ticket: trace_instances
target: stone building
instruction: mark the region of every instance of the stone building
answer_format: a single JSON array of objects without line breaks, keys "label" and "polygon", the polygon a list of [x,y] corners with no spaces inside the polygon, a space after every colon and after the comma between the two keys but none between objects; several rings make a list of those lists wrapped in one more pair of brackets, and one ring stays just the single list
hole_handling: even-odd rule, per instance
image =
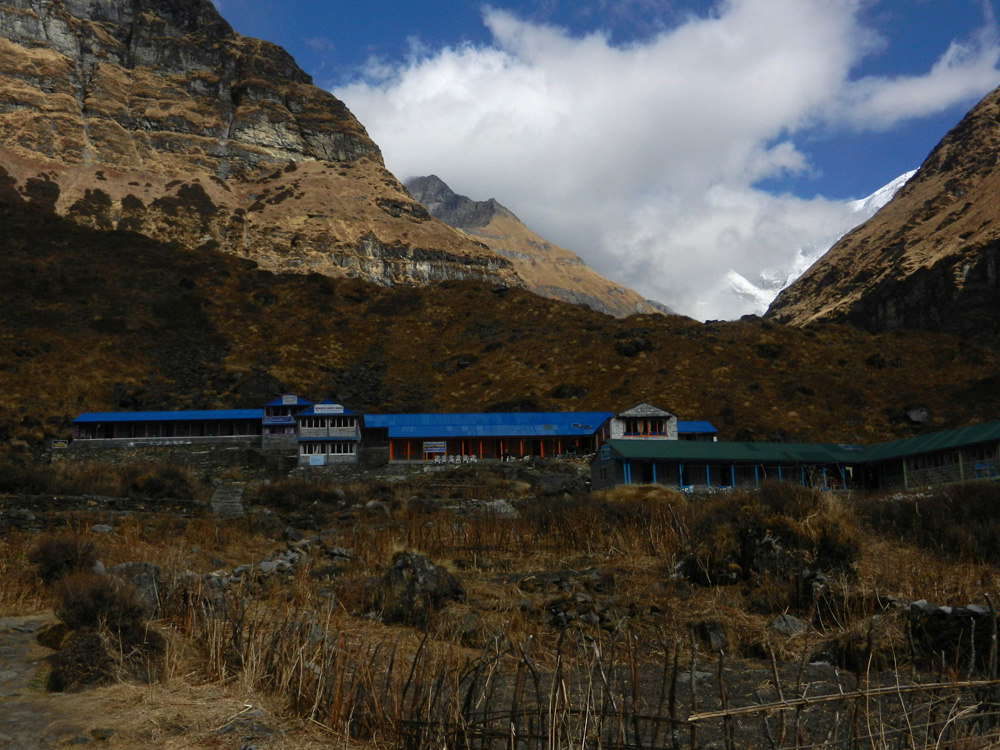
[{"label": "stone building", "polygon": [[298,465],[303,466],[321,466],[335,464],[357,464],[361,438],[362,418],[342,405],[328,400],[323,400],[298,413],[295,418],[297,423]]}]

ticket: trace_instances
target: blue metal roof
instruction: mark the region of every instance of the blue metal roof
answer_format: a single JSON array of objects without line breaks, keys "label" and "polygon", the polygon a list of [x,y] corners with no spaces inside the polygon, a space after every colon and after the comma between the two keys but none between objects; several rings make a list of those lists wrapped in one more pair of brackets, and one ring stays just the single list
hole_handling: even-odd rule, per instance
[{"label": "blue metal roof", "polygon": [[678,420],[677,425],[678,433],[686,434],[697,433],[717,433],[716,429],[709,421],[700,421]]},{"label": "blue metal roof", "polygon": [[313,402],[299,397],[294,394],[287,394],[289,397],[294,396],[296,400],[294,403],[285,403],[284,400],[285,396],[279,397],[264,405],[267,407],[274,406],[310,406]]},{"label": "blue metal roof", "polygon": [[511,412],[510,413],[390,414],[365,416],[365,428],[388,428],[389,438],[410,438],[414,439],[460,437],[537,437],[566,436],[579,437],[593,435],[613,414],[608,412]]},{"label": "blue metal roof", "polygon": [[[345,408],[341,405],[329,400],[324,400],[311,406],[298,414],[297,416],[311,416],[342,415],[355,416],[354,412]],[[316,408],[323,406],[338,406],[343,410],[335,412],[329,411],[325,412],[323,411],[317,412]]]},{"label": "blue metal roof", "polygon": [[103,423],[187,421],[233,420],[261,420],[263,416],[263,409],[233,409],[229,410],[197,410],[163,411],[123,412],[106,412],[84,413],[74,419],[72,423]]}]

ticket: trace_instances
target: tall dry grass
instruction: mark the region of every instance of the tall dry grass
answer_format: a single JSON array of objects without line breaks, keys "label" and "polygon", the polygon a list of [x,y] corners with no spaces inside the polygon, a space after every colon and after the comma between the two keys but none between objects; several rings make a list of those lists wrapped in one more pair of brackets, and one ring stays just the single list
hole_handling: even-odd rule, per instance
[{"label": "tall dry grass", "polygon": [[[776,747],[790,747],[840,732],[831,747],[894,746],[906,721],[922,723],[903,744],[920,748],[992,734],[989,707],[975,696],[992,694],[980,679],[964,679],[900,700],[898,695],[876,694],[891,677],[912,679],[901,604],[922,597],[944,603],[972,604],[994,589],[988,566],[958,564],[947,556],[873,535],[858,524],[852,505],[833,495],[780,487],[704,498],[682,496],[662,488],[634,487],[580,497],[537,500],[520,491],[516,517],[451,497],[432,502],[429,488],[400,486],[343,489],[356,505],[378,498],[385,508],[354,509],[322,533],[322,546],[353,549],[335,577],[317,581],[303,565],[288,583],[251,579],[221,592],[192,576],[178,577],[157,627],[166,639],[165,679],[204,679],[244,693],[274,695],[293,714],[360,741],[420,748],[447,744],[486,747],[685,747],[708,742],[724,747],[762,739],[767,722]],[[219,524],[215,519],[136,515],[115,519],[115,534],[101,537],[98,554],[107,564],[143,559],[171,571],[209,572],[221,558],[229,566],[258,561],[279,543],[251,520]],[[383,574],[398,550],[421,551],[461,578],[468,598],[437,613],[423,630],[382,624],[364,608],[369,584]],[[831,713],[773,706],[802,693],[810,659],[822,652],[847,668],[843,693],[823,698]],[[546,624],[543,613],[549,600],[606,596],[624,615],[612,628],[591,627],[578,621],[562,630]],[[822,564],[829,575],[821,588],[804,590],[795,579],[802,568],[759,567],[746,544],[763,536],[779,541],[794,563]],[[608,591],[521,590],[519,580],[540,571],[599,569]],[[699,556],[706,570],[737,563],[741,572],[725,585],[697,585],[676,575],[676,563]],[[811,626],[806,635],[783,638],[766,629],[769,619],[787,610]],[[0,565],[13,572],[28,568],[24,542],[0,541]],[[779,674],[769,676],[767,690],[746,680],[756,670],[736,660],[741,656],[769,662],[773,654]],[[0,601],[14,607],[45,595],[26,579],[21,594],[0,587]],[[960,715],[930,716],[930,705],[946,695]],[[858,734],[849,716],[878,725],[880,736]],[[714,645],[704,633],[716,625],[725,636],[725,646]],[[86,539],[89,519],[80,515],[73,526]],[[342,499],[333,484],[320,487],[325,496]],[[783,741],[778,716],[789,718]],[[791,732],[791,717],[798,713],[799,730]]]}]

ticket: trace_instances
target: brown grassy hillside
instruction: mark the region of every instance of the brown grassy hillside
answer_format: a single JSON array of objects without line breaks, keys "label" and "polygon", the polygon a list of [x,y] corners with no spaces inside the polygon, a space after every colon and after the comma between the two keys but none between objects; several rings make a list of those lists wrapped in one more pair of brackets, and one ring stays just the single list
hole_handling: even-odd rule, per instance
[{"label": "brown grassy hillside", "polygon": [[1000,200],[1000,171],[997,167],[1000,144],[1000,87],[986,96],[932,151],[914,176],[878,214],[845,236],[773,302],[766,316],[782,323],[806,325],[816,321],[849,323],[875,332],[905,329],[947,332],[973,342],[997,347],[1000,342]]},{"label": "brown grassy hillside", "polygon": [[[683,418],[712,420],[724,439],[792,437],[805,440],[868,441],[1000,417],[997,354],[943,335],[908,333],[875,336],[842,326],[822,326],[804,330],[758,321],[704,324],[669,316],[634,316],[620,320],[523,291],[468,282],[448,282],[425,288],[384,288],[356,280],[336,280],[316,275],[275,275],[231,255],[158,243],[135,233],[94,231],[35,208],[0,207],[0,426],[3,436],[35,441],[66,432],[69,419],[84,410],[253,406],[284,390],[314,397],[332,396],[360,411],[547,409],[621,409],[645,399],[677,412]],[[932,417],[921,426],[910,424],[906,411],[925,406]]]}]

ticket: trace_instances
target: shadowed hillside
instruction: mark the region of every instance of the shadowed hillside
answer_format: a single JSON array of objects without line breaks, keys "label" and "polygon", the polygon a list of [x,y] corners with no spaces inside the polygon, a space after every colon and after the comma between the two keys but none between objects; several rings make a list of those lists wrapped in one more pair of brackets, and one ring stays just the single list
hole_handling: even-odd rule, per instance
[{"label": "shadowed hillside", "polygon": [[[357,280],[337,280],[317,275],[274,275],[232,255],[158,243],[136,233],[94,231],[35,208],[0,206],[0,338],[0,434],[36,444],[45,436],[66,435],[69,419],[85,410],[254,406],[276,393],[294,391],[313,398],[332,396],[360,411],[621,409],[645,399],[676,411],[683,418],[709,419],[720,429],[720,438],[868,441],[1000,417],[996,354],[942,335],[911,333],[875,336],[845,327],[825,326],[803,330],[760,321],[702,324],[680,317],[653,315],[616,319],[571,304],[538,298],[527,291],[468,282],[447,282],[425,288],[388,289]],[[918,425],[906,415],[918,406],[931,416]]]},{"label": "shadowed hillside", "polygon": [[945,332],[996,348],[1000,343],[1000,208],[997,198],[1000,181],[997,154],[1000,144],[1000,87],[985,97],[932,151],[913,178],[876,215],[841,240],[771,304],[766,316],[782,323],[804,325],[817,321],[849,323],[875,332],[908,329]]}]

